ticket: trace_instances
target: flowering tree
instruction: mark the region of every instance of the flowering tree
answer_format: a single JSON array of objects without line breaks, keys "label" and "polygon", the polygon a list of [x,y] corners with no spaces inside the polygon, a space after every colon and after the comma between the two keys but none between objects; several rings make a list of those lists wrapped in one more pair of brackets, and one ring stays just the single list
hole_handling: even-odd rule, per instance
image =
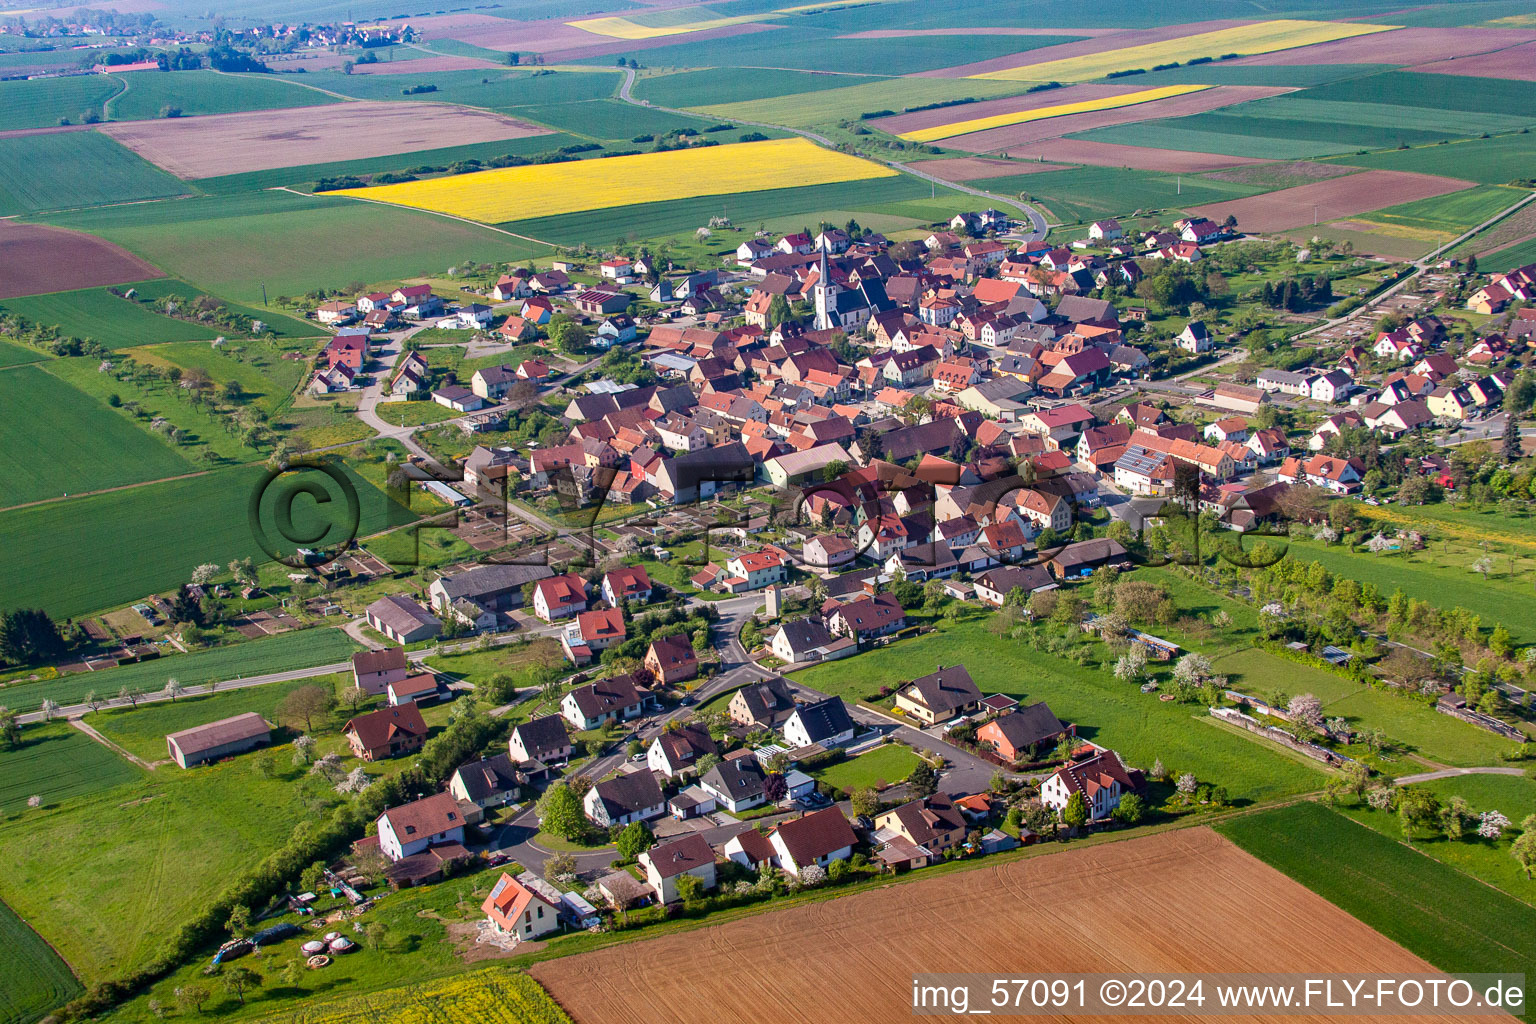
[{"label": "flowering tree", "polygon": [[298,765],[306,765],[312,761],[316,742],[313,738],[307,735],[302,735],[293,740],[293,764]]},{"label": "flowering tree", "polygon": [[371,785],[373,780],[362,767],[357,767],[336,783],[335,788],[338,793],[347,794],[360,793]]},{"label": "flowering tree", "polygon": [[1481,837],[1494,840],[1499,839],[1512,822],[1498,810],[1484,811],[1480,816],[1477,834]]},{"label": "flowering tree", "polygon": [[1336,542],[1339,536],[1336,530],[1329,525],[1323,524],[1313,531],[1313,539],[1327,544],[1331,544]]},{"label": "flowering tree", "polygon": [[1187,796],[1193,794],[1196,790],[1198,785],[1198,781],[1195,775],[1190,772],[1184,772],[1177,777],[1176,788],[1178,792]]},{"label": "flowering tree", "polygon": [[1183,685],[1192,686],[1198,686],[1213,675],[1213,668],[1209,659],[1204,654],[1192,653],[1186,655],[1179,660],[1175,666],[1173,674],[1176,681]]},{"label": "flowering tree", "polygon": [[1295,696],[1289,702],[1287,710],[1293,720],[1313,728],[1318,728],[1323,722],[1322,703],[1315,695],[1308,693]]},{"label": "flowering tree", "polygon": [[825,870],[816,864],[812,864],[807,866],[799,872],[799,881],[803,887],[814,887],[826,881],[827,874]]},{"label": "flowering tree", "polygon": [[1144,648],[1138,645],[1132,647],[1117,660],[1114,670],[1115,677],[1122,682],[1136,682],[1144,678],[1147,662],[1147,656]]},{"label": "flowering tree", "polygon": [[1382,533],[1378,532],[1369,539],[1364,545],[1367,551],[1374,553],[1381,553],[1391,549],[1393,541],[1384,536]]},{"label": "flowering tree", "polygon": [[212,582],[220,573],[220,567],[212,563],[204,563],[195,567],[190,578],[190,582],[195,585],[201,586]]}]

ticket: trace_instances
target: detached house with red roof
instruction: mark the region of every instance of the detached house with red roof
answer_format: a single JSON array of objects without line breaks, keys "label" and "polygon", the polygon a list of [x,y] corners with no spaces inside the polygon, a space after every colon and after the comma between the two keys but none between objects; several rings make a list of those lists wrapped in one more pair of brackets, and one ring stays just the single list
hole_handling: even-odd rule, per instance
[{"label": "detached house with red roof", "polygon": [[589,663],[595,654],[626,639],[627,633],[622,611],[617,608],[579,612],[562,635],[561,642],[566,657],[575,665],[579,666]]},{"label": "detached house with red roof", "polygon": [[561,702],[561,713],[577,731],[588,731],[601,727],[605,722],[627,720],[640,716],[644,702],[631,676],[626,675],[599,680],[568,692]]},{"label": "detached house with red roof", "polygon": [[788,578],[787,568],[781,556],[773,551],[765,549],[757,552],[740,554],[727,561],[726,569],[730,576],[723,583],[733,593],[762,588],[771,584],[785,582]]},{"label": "detached house with red roof", "polygon": [[654,639],[647,648],[643,663],[654,679],[663,684],[668,685],[694,678],[698,675],[698,660],[690,639],[685,633]]},{"label": "detached house with red roof", "polygon": [[515,935],[522,940],[533,940],[560,929],[560,909],[557,903],[525,886],[509,874],[503,873],[482,905],[482,909],[493,928],[504,935]]},{"label": "detached house with red roof", "polygon": [[1096,821],[1108,818],[1118,807],[1125,793],[1138,792],[1144,785],[1143,772],[1127,769],[1113,750],[1099,749],[1089,758],[1083,761],[1066,764],[1045,780],[1041,787],[1040,798],[1044,805],[1059,813],[1063,810],[1074,793],[1081,793],[1087,803],[1090,819]]},{"label": "detached house with red roof", "polygon": [[415,702],[407,702],[399,705],[382,708],[350,719],[343,728],[343,734],[348,741],[354,756],[370,762],[417,751],[424,745],[428,729]]},{"label": "detached house with red roof", "polygon": [[650,600],[653,589],[652,583],[645,568],[641,566],[621,566],[604,574],[601,586],[602,597],[613,607],[617,607],[627,601],[643,604]]},{"label": "detached house with red roof", "polygon": [[377,831],[380,852],[393,862],[425,851],[431,846],[442,843],[463,844],[465,822],[457,801],[449,792],[439,793],[387,810],[377,818]]},{"label": "detached house with red roof", "polygon": [[587,598],[584,580],[577,574],[567,574],[538,581],[535,587],[533,598],[534,613],[546,622],[575,615],[587,609]]}]

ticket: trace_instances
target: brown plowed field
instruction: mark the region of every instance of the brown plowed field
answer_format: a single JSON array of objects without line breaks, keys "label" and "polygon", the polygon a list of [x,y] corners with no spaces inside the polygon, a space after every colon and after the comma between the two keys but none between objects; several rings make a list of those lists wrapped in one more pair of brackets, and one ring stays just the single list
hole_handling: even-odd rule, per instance
[{"label": "brown plowed field", "polygon": [[1320,223],[1386,207],[1454,192],[1473,186],[1473,182],[1438,176],[1396,171],[1370,170],[1361,173],[1255,196],[1196,207],[1190,212],[1219,221],[1230,215],[1236,217],[1240,227],[1247,232],[1278,231],[1316,222]]},{"label": "brown plowed field", "polygon": [[1115,84],[1081,84],[1035,93],[938,108],[877,119],[871,123],[883,130],[895,134],[951,124],[956,122],[1027,110],[1061,105],[1142,91],[1142,86]]},{"label": "brown plowed field", "polygon": [[1492,52],[1446,60],[1413,67],[1413,71],[1451,74],[1481,77],[1515,79],[1527,81],[1536,81],[1536,42],[1532,42]]},{"label": "brown plowed field", "polygon": [[1014,147],[1101,127],[1202,113],[1225,106],[1294,91],[1283,87],[1251,86],[1218,86],[1202,91],[1124,107],[1074,114],[995,128],[943,140],[944,146],[974,152],[1013,152]]},{"label": "brown plowed field", "polygon": [[166,276],[159,268],[103,239],[87,234],[54,227],[0,220],[0,299],[159,278]]},{"label": "brown plowed field", "polygon": [[[1042,158],[1047,161],[1103,166],[1124,167],[1159,171],[1192,173],[1269,162],[1263,159],[1199,153],[1070,139],[1050,139],[1006,149],[1010,157]],[[1017,168],[1017,164],[1010,162],[1006,166]],[[952,145],[953,140],[945,140],[945,145]],[[1043,164],[1044,169],[1051,169],[1051,164]]]},{"label": "brown plowed field", "polygon": [[[1002,863],[733,921],[726,924],[534,964],[531,973],[579,1024],[654,1024],[659,1018],[715,1024],[885,1023],[910,1018],[913,973],[1201,973],[1240,972],[1401,973],[1433,970],[1426,963],[1208,829],[1184,829],[1162,835]],[[1287,1019],[1325,1021],[1322,1015]]]},{"label": "brown plowed field", "polygon": [[505,140],[549,133],[546,129],[489,112],[444,104],[376,102],[350,102],[325,106],[107,124],[101,130],[167,171],[186,179],[412,152],[452,145]]},{"label": "brown plowed field", "polygon": [[901,38],[952,35],[1021,35],[1085,36],[1089,37],[1122,33],[1123,29],[1111,28],[968,27],[967,26],[927,29],[882,29],[861,31],[842,35],[837,38],[861,39],[876,38]]},{"label": "brown plowed field", "polygon": [[1484,52],[1536,39],[1536,32],[1518,30],[1463,28],[1446,29],[1410,27],[1286,50],[1234,59],[1226,63],[1237,65],[1293,65],[1378,63],[1407,65]]},{"label": "brown plowed field", "polygon": [[[920,73],[914,77],[958,78],[1100,52],[1229,28],[1248,23],[1242,20],[1214,20],[1210,21],[1109,33],[1090,38],[958,66]],[[1061,34],[1072,34],[1066,30],[1061,30]]]},{"label": "brown plowed field", "polygon": [[1010,175],[1034,173],[1070,169],[1060,164],[1015,161],[974,157],[955,157],[912,163],[911,167],[950,181],[966,181]]}]

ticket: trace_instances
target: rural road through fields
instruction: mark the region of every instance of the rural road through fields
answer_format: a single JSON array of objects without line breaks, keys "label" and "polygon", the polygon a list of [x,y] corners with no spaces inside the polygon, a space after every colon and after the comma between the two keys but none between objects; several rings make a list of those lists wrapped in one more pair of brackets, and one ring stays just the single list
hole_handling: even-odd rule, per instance
[{"label": "rural road through fields", "polygon": [[1484,767],[1450,768],[1413,775],[1401,776],[1394,780],[1394,785],[1399,786],[1473,774],[1482,774],[1520,776],[1525,773],[1522,768],[1503,766],[1482,766]]},{"label": "rural road through fields", "polygon": [[[1037,209],[1020,201],[962,184],[949,181],[916,169],[912,165],[894,161],[881,161],[891,168],[947,188],[980,197],[1000,206],[1006,206],[1025,215],[1030,221],[1032,231],[1020,236],[1025,241],[1044,239],[1048,229],[1045,219]],[[634,69],[625,69],[625,79],[618,92],[618,98],[633,105],[694,118],[707,117],[693,111],[656,105],[633,97],[631,92],[637,76]],[[828,138],[812,131],[777,124],[751,121],[717,115],[707,116],[744,126],[791,132],[834,150],[839,147]]]}]

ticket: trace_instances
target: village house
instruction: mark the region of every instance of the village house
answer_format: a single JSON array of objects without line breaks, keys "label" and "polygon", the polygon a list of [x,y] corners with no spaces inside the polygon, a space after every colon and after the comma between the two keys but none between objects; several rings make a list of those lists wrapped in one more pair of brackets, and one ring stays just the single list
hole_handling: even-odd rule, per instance
[{"label": "village house", "polygon": [[976,739],[979,744],[988,744],[1000,756],[1010,761],[1022,761],[1043,753],[1057,743],[1063,735],[1073,734],[1076,728],[1062,723],[1043,701],[1029,705],[1018,707],[984,724],[977,730]]},{"label": "village house", "polygon": [[1020,589],[1026,597],[1036,591],[1053,589],[1059,586],[1044,567],[1036,565],[1025,566],[1006,566],[989,569],[973,580],[975,594],[979,600],[995,607],[1001,607],[1013,590]]},{"label": "village house", "polygon": [[418,751],[425,742],[428,730],[417,704],[408,702],[397,706],[386,707],[352,718],[345,725],[342,731],[355,757],[371,762]]},{"label": "village house", "polygon": [[[507,754],[504,753],[460,766],[449,779],[448,791],[460,804],[472,805],[482,811],[514,803],[519,800],[526,777],[518,771],[517,763]],[[481,820],[477,817],[471,824]]]},{"label": "village house", "polygon": [[546,715],[513,727],[508,743],[509,756],[518,764],[537,762],[544,765],[559,765],[568,761],[572,749],[571,740],[565,728],[564,719],[558,715]]},{"label": "village house", "polygon": [[842,746],[851,741],[855,735],[856,727],[840,697],[832,696],[816,702],[798,705],[783,723],[782,733],[787,743],[794,747],[803,747],[818,744],[828,748]]},{"label": "village house", "polygon": [[728,713],[732,721],[751,730],[776,729],[786,720],[796,707],[786,680],[781,676],[774,676],[764,681],[746,684],[733,695],[728,706]]},{"label": "village house", "polygon": [[906,626],[905,611],[893,595],[882,593],[840,605],[826,616],[826,628],[832,635],[851,637],[861,642],[895,633]]},{"label": "village house", "polygon": [[705,891],[716,888],[715,854],[708,841],[700,834],[694,833],[684,837],[661,843],[639,855],[637,862],[660,903],[672,903],[679,899],[678,880],[685,875],[697,878]]},{"label": "village house", "polygon": [[665,814],[665,798],[653,773],[646,768],[625,774],[623,773],[595,784],[583,797],[585,815],[598,826],[604,828],[652,819]]},{"label": "village house", "polygon": [[621,608],[608,608],[579,612],[561,634],[561,642],[565,654],[572,664],[580,666],[587,663],[598,653],[625,640],[628,635]]},{"label": "village house", "polygon": [[1090,821],[1106,820],[1118,807],[1124,794],[1141,790],[1145,780],[1141,771],[1127,769],[1114,751],[1099,748],[1092,756],[1083,761],[1068,763],[1049,776],[1041,786],[1040,798],[1042,803],[1059,814],[1066,806],[1073,793],[1081,793],[1087,804]]},{"label": "village house", "polygon": [[405,679],[409,673],[408,661],[403,647],[387,647],[382,649],[359,652],[351,657],[354,685],[366,693],[374,695],[383,694],[389,684]]},{"label": "village house", "polygon": [[836,807],[830,807],[781,824],[770,835],[769,840],[781,870],[798,878],[811,864],[824,869],[831,863],[849,858],[858,840],[847,820]]},{"label": "village house", "polygon": [[561,713],[577,731],[590,731],[598,728],[608,721],[622,721],[635,718],[641,714],[643,702],[631,676],[617,676],[584,685],[568,692],[561,701]]},{"label": "village house", "polygon": [[766,774],[756,758],[750,757],[734,757],[720,761],[705,772],[700,781],[700,787],[716,801],[717,805],[736,815],[766,802],[765,789]]},{"label": "village house", "polygon": [[432,672],[426,672],[389,683],[386,689],[386,706],[396,706],[407,703],[420,704],[439,700],[449,695],[449,691]]},{"label": "village house", "polygon": [[876,830],[888,830],[932,855],[937,855],[957,845],[964,839],[968,826],[967,820],[948,795],[936,793],[930,796],[908,802],[874,817]]},{"label": "village house", "polygon": [[933,725],[951,718],[964,716],[978,710],[982,695],[964,666],[940,667],[936,672],[916,679],[896,691],[895,706],[901,712],[927,725]]},{"label": "village house", "polygon": [[463,844],[465,823],[457,801],[450,793],[441,792],[385,811],[376,819],[380,852],[393,862],[423,852],[436,844]]},{"label": "village house", "polygon": [[677,778],[694,771],[697,761],[706,755],[717,754],[718,748],[703,725],[691,722],[674,729],[669,727],[653,740],[648,749],[646,763],[651,771],[660,773],[670,779]]},{"label": "village house", "polygon": [[726,570],[729,575],[724,582],[725,587],[733,593],[759,589],[773,584],[788,581],[788,571],[783,559],[775,552],[765,549],[757,552],[737,554],[727,561]]},{"label": "village house", "polygon": [[572,573],[539,580],[535,585],[533,593],[533,608],[536,615],[548,623],[556,619],[570,617],[587,609],[586,582],[578,575]]},{"label": "village house", "polygon": [[648,646],[642,663],[656,681],[664,685],[671,685],[695,678],[699,670],[698,658],[690,639],[686,634],[679,633],[653,640]]},{"label": "village house", "polygon": [[811,617],[783,622],[768,640],[768,647],[771,652],[787,664],[801,664],[823,660],[838,652],[854,653],[856,649],[854,642],[848,639],[838,640],[821,623]]},{"label": "village house", "polygon": [[516,936],[520,940],[535,940],[560,929],[560,906],[554,901],[526,886],[509,874],[503,873],[493,887],[481,908],[493,928],[500,934]]}]

